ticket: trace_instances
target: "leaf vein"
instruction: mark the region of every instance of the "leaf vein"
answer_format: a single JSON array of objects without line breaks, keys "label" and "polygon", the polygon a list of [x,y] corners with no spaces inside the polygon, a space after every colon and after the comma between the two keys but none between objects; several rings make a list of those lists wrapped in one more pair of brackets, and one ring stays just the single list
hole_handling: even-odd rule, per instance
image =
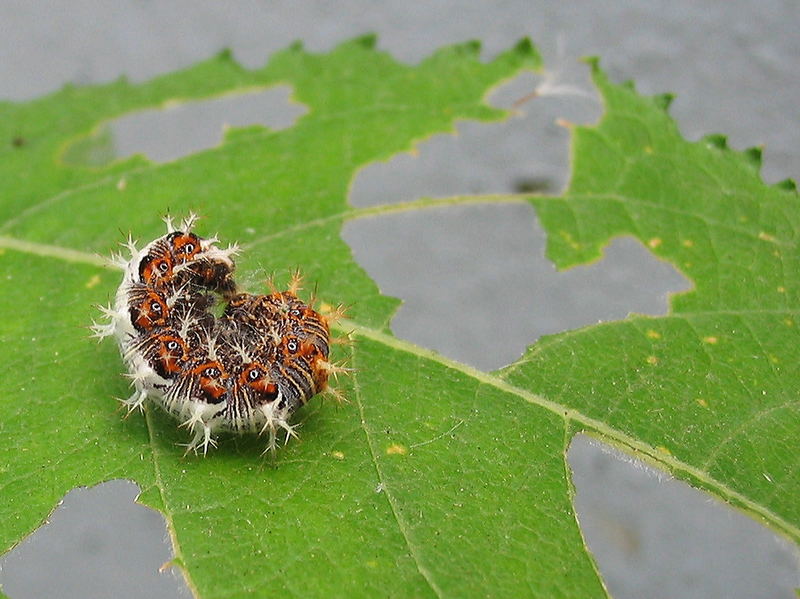
[{"label": "leaf vein", "polygon": [[159,455],[155,438],[154,427],[152,420],[152,409],[145,406],[144,410],[154,471],[154,479],[160,495],[163,508],[163,512],[169,534],[173,547],[175,558],[180,561],[180,568],[188,587],[196,598],[200,596],[193,582],[188,569],[184,561],[180,543],[177,536],[177,530],[174,523],[173,516],[174,512],[170,506],[159,463]]},{"label": "leaf vein", "polygon": [[[379,464],[373,441],[366,424],[360,387],[357,374],[354,377],[354,392],[362,427],[378,481],[382,488],[399,530],[404,539],[408,549],[420,574],[437,597],[442,598],[444,594],[433,579],[432,575],[422,563],[415,546],[411,541],[406,524],[400,516],[395,500],[391,491],[385,484],[385,477]],[[353,367],[356,368],[355,346],[352,351],[353,361]]]}]

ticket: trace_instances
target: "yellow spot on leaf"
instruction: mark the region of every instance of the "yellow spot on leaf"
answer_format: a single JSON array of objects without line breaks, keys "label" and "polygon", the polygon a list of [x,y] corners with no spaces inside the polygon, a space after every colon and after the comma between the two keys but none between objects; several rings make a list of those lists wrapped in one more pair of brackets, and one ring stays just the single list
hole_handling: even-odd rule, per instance
[{"label": "yellow spot on leaf", "polygon": [[672,455],[670,450],[664,446],[659,446],[655,449],[661,453],[668,455]]},{"label": "yellow spot on leaf", "polygon": [[686,239],[682,241],[682,245],[685,247],[690,248],[694,246],[694,244],[693,240],[687,239]]},{"label": "yellow spot on leaf", "polygon": [[786,292],[786,288],[783,286],[779,286],[778,285],[777,290],[780,293],[784,293]]},{"label": "yellow spot on leaf", "polygon": [[662,239],[657,237],[654,237],[647,242],[647,245],[652,249],[654,249],[658,247],[662,244]]},{"label": "yellow spot on leaf", "polygon": [[648,330],[646,333],[647,337],[653,339],[659,339],[662,337],[661,334],[654,330]]},{"label": "yellow spot on leaf", "polygon": [[701,407],[706,408],[708,407],[708,404],[706,400],[702,398],[697,398],[696,401]]},{"label": "yellow spot on leaf", "polygon": [[331,454],[332,457],[338,460],[342,460],[345,458],[345,454],[343,452],[336,450],[338,451],[332,451]]},{"label": "yellow spot on leaf", "polygon": [[772,363],[776,364],[780,363],[780,359],[776,356],[772,354],[769,354],[769,359]]},{"label": "yellow spot on leaf", "polygon": [[659,360],[658,359],[656,356],[648,356],[646,360],[648,364],[653,365],[657,364]]},{"label": "yellow spot on leaf", "polygon": [[651,145],[650,147],[649,145],[644,147],[644,152],[647,154],[651,154],[653,153],[653,149]]},{"label": "yellow spot on leaf", "polygon": [[386,455],[406,455],[408,452],[408,448],[402,445],[398,444],[392,444],[386,448]]},{"label": "yellow spot on leaf", "polygon": [[787,318],[783,320],[783,322],[786,326],[790,327],[794,326],[794,322],[793,319],[789,318]]},{"label": "yellow spot on leaf", "polygon": [[764,241],[773,242],[775,242],[775,237],[763,231],[762,231],[758,233],[758,238]]},{"label": "yellow spot on leaf", "polygon": [[85,286],[88,289],[94,288],[96,286],[101,282],[101,278],[98,274],[94,274],[88,281]]},{"label": "yellow spot on leaf", "polygon": [[123,191],[125,190],[127,186],[127,182],[126,178],[122,177],[117,183],[116,187],[119,191]]},{"label": "yellow spot on leaf", "polygon": [[714,336],[708,336],[703,338],[703,341],[708,344],[714,344],[718,343],[718,338]]}]

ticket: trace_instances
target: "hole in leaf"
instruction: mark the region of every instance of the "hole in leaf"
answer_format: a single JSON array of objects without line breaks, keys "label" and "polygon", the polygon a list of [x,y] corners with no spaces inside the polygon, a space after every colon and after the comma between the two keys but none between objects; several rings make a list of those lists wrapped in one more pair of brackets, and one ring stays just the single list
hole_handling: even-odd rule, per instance
[{"label": "hole in leaf", "polygon": [[611,595],[616,599],[648,597],[724,597],[728,598],[773,597],[791,597],[798,583],[800,554],[795,547],[745,514],[669,475],[586,435],[576,435],[567,454],[576,490],[575,506],[583,535],[597,562]]},{"label": "hole in leaf", "polygon": [[603,321],[624,319],[631,312],[655,315],[667,314],[667,294],[689,289],[690,283],[670,265],[656,258],[641,243],[628,237],[615,240],[606,249],[604,259],[592,265],[579,266],[559,273],[544,254],[546,237],[529,203],[508,203],[437,208],[349,221],[342,232],[357,260],[378,283],[383,293],[405,300],[391,324],[397,336],[483,369],[494,369],[512,362],[538,337]]},{"label": "hole in leaf", "polygon": [[35,531],[14,549],[0,558],[0,583],[4,592],[15,599],[57,597],[63,599],[93,597],[137,598],[142,597],[165,598],[192,597],[180,573],[176,568],[166,568],[160,573],[159,568],[172,557],[163,517],[158,512],[133,502],[139,493],[138,487],[129,480],[114,480],[89,488],[76,488],[69,492],[51,515],[46,524]]},{"label": "hole in leaf", "polygon": [[62,157],[65,163],[81,166],[100,167],[119,159],[142,153],[154,162],[167,162],[220,144],[226,128],[259,125],[274,130],[287,128],[308,111],[306,107],[290,100],[291,88],[287,85],[279,85],[268,89],[227,95],[202,101],[174,102],[160,109],[151,109],[133,112],[103,124],[88,135],[75,140],[66,148]]},{"label": "hole in leaf", "polygon": [[[559,118],[577,123],[594,122],[600,114],[600,106],[590,93],[536,97],[514,108],[515,103],[536,90],[541,78],[526,72],[495,90],[490,99],[492,106],[513,111],[514,116],[502,122],[488,123],[470,121],[457,123],[457,134],[439,134],[419,143],[412,153],[399,154],[387,162],[370,163],[357,173],[350,190],[350,201],[355,207],[409,201],[422,197],[440,197],[465,194],[524,193],[530,192],[556,194],[566,186],[569,174],[568,157],[569,130],[557,123]],[[587,82],[582,88],[592,89]]]}]

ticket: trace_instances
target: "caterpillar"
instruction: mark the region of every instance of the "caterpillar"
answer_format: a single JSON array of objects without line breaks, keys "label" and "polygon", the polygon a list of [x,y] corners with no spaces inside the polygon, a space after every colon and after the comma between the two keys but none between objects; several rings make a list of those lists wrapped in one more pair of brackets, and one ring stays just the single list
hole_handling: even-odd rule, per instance
[{"label": "caterpillar", "polygon": [[[314,299],[306,303],[298,295],[303,277],[295,270],[287,290],[278,291],[270,281],[270,294],[256,295],[240,291],[233,277],[238,246],[219,247],[217,237],[201,238],[192,231],[197,219],[192,213],[176,227],[170,216],[164,219],[168,232],[139,249],[131,238],[124,244],[131,256],[116,255],[112,261],[124,271],[113,305],[99,307],[106,322],[92,322],[94,338],[115,337],[134,391],[129,398],[120,400],[129,413],[141,409],[148,398],[193,434],[186,450],[205,455],[210,447],[217,447],[217,432],[268,434],[266,452],[276,450],[278,433],[285,433],[285,443],[297,436],[296,425],[289,422],[294,412],[316,394],[326,393],[343,402],[344,396],[328,384],[328,378],[350,370],[330,361],[330,323],[345,315],[341,305],[325,314],[313,309]],[[212,310],[221,299],[225,304],[219,317]]]}]

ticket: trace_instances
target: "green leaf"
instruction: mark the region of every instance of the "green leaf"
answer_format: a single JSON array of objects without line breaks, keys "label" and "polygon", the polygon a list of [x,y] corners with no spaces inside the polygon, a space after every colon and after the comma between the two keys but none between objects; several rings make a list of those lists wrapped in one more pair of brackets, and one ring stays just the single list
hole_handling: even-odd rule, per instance
[{"label": "green leaf", "polygon": [[594,79],[605,101],[606,114],[598,126],[576,128],[573,144],[573,179],[563,197],[532,199],[548,235],[548,255],[561,269],[597,258],[610,238],[632,234],[694,281],[694,289],[673,298],[671,314],[662,318],[638,317],[544,338],[517,363],[498,373],[506,382],[537,393],[580,415],[575,421],[622,444],[639,449],[687,479],[754,513],[796,541],[800,536],[800,504],[794,500],[800,492],[800,471],[796,446],[800,422],[798,310],[800,263],[797,247],[800,214],[797,193],[782,186],[766,186],[759,177],[760,151],[732,152],[719,135],[693,143],[683,140],[659,98],[643,98],[631,89],[612,84],[593,61]]},{"label": "green leaf", "polygon": [[[424,137],[453,130],[456,119],[494,120],[506,115],[482,102],[489,89],[524,69],[540,69],[538,54],[527,41],[489,62],[480,62],[476,43],[443,49],[416,66],[402,65],[374,48],[374,37],[364,37],[317,56],[296,45],[275,55],[260,71],[243,70],[227,54],[139,86],[125,82],[64,90],[28,104],[0,103],[0,139],[17,140],[0,148],[0,260],[3,264],[0,297],[0,356],[8,374],[0,404],[1,547],[8,549],[36,527],[68,489],[120,477],[134,479],[143,490],[140,500],[166,514],[177,558],[198,597],[244,597],[256,590],[307,596],[602,596],[606,594],[577,526],[565,453],[573,434],[583,429],[650,460],[742,507],[797,542],[798,538],[797,376],[797,194],[785,187],[768,187],[758,179],[756,153],[734,154],[719,136],[689,144],[666,114],[667,97],[641,98],[631,87],[612,85],[594,63],[595,79],[607,106],[600,125],[574,129],[573,180],[564,196],[531,199],[549,234],[549,257],[561,268],[596,258],[615,235],[634,235],[693,280],[695,289],[674,299],[670,316],[632,318],[544,338],[517,363],[496,373],[480,372],[393,337],[388,326],[398,301],[381,296],[338,235],[345,220],[477,200],[469,197],[360,209],[347,206],[348,186],[358,168],[408,150]],[[177,216],[194,209],[208,218],[198,231],[243,244],[238,280],[255,292],[265,271],[285,272],[299,265],[327,302],[350,304],[355,343],[347,352],[357,373],[342,385],[351,401],[340,408],[314,399],[300,414],[302,439],[281,449],[275,461],[259,457],[264,440],[226,438],[208,458],[183,457],[184,431],[155,409],[123,420],[113,398],[128,394],[116,348],[86,339],[95,304],[112,298],[121,273],[107,269],[94,253],[108,253],[127,229],[146,241],[163,233],[159,217],[168,209]],[[309,112],[282,132],[253,127],[231,131],[222,146],[158,166],[138,156],[100,167],[74,165],[108,121],[131,111],[275,84],[289,84]]]}]

